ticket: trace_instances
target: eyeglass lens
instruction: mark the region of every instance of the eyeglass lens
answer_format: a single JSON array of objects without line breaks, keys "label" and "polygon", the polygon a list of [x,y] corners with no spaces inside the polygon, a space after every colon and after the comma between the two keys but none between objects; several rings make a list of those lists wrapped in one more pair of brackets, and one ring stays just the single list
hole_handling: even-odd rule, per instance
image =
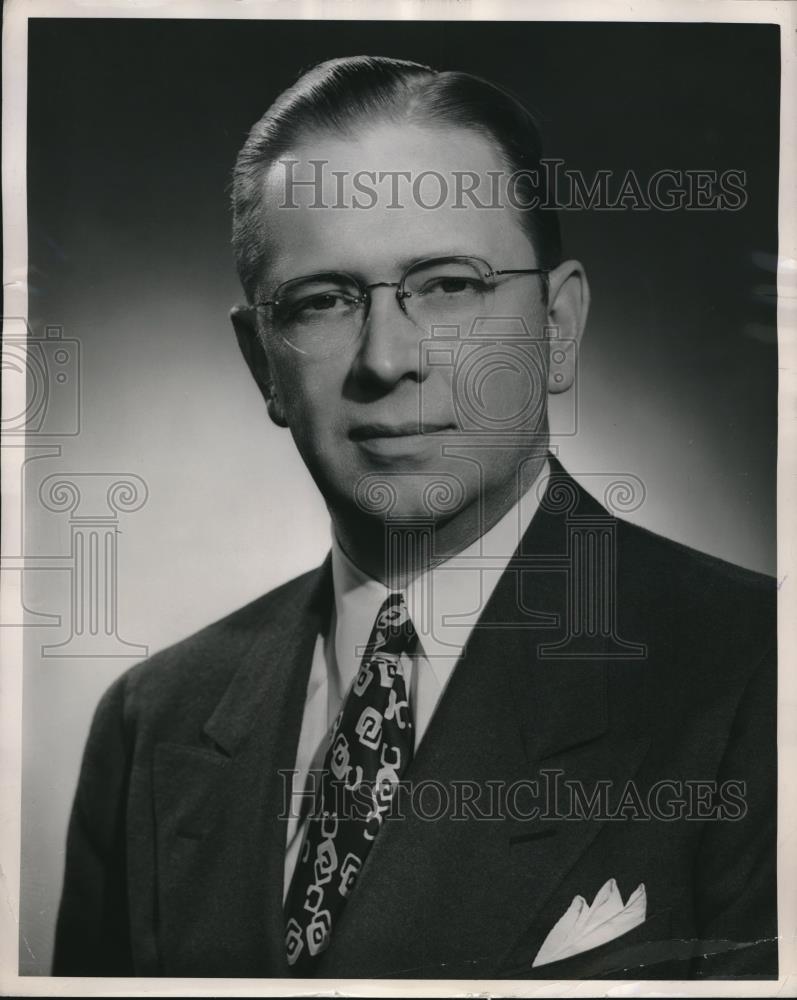
[{"label": "eyeglass lens", "polygon": [[[302,352],[309,353],[336,347],[359,334],[365,319],[369,293],[347,274],[325,273],[292,280],[280,286],[275,294],[270,321],[275,333]],[[464,325],[487,312],[494,287],[486,263],[470,258],[452,258],[421,262],[408,269],[396,292],[404,311],[421,330],[428,332],[436,325]]]}]

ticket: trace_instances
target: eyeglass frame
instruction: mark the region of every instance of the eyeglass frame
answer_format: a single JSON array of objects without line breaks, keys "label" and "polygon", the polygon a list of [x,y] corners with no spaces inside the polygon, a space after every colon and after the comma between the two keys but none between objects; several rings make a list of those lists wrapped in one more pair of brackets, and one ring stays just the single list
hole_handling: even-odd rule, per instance
[{"label": "eyeglass frame", "polygon": [[453,255],[451,256],[426,258],[417,261],[407,267],[399,280],[394,282],[380,281],[364,284],[348,272],[328,271],[316,272],[288,279],[278,285],[270,299],[253,302],[249,308],[254,309],[270,306],[278,306],[280,301],[277,293],[284,287],[295,282],[333,276],[348,279],[361,292],[354,301],[365,306],[363,314],[361,330],[367,319],[371,305],[370,289],[381,287],[389,287],[397,289],[395,296],[402,313],[415,322],[406,310],[404,300],[414,294],[403,289],[408,275],[426,265],[460,262],[475,262],[486,267],[487,271],[482,277],[489,279],[499,276],[546,275],[555,269],[555,265],[550,267],[511,269],[495,269],[483,258],[470,255]]}]

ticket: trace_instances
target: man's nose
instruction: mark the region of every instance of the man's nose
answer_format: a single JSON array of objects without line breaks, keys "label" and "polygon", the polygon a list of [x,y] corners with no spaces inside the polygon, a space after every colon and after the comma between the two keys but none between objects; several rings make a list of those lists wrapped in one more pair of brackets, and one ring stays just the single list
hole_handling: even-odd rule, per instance
[{"label": "man's nose", "polygon": [[357,375],[363,379],[377,381],[386,385],[395,383],[406,377],[422,382],[428,373],[421,342],[426,336],[400,306],[394,286],[379,286],[370,288],[370,304],[364,324],[354,367]]}]

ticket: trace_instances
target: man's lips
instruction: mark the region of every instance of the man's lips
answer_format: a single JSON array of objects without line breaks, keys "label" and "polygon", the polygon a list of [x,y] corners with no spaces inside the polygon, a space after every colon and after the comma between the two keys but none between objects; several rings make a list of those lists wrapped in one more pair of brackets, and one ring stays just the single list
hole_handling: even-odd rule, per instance
[{"label": "man's lips", "polygon": [[398,424],[374,423],[359,425],[350,430],[349,435],[352,440],[361,441],[390,438],[403,438],[429,435],[456,430],[455,425],[448,423],[430,423],[407,422]]}]

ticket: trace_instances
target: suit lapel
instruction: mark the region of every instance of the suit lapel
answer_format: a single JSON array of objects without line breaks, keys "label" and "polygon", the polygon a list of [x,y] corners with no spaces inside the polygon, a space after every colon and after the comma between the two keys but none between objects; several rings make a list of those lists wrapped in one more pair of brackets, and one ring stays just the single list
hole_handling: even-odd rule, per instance
[{"label": "suit lapel", "polygon": [[154,782],[159,920],[162,973],[172,975],[226,975],[232,967],[241,975],[286,975],[282,897],[286,825],[279,818],[285,798],[282,772],[294,768],[306,688],[316,638],[329,613],[330,573],[328,563],[308,579],[284,618],[261,627],[223,696],[204,726],[205,745],[158,744],[155,749]]},{"label": "suit lapel", "polygon": [[[539,647],[561,639],[565,622],[567,575],[558,569],[528,570],[522,560],[524,553],[555,555],[567,551],[567,524],[555,504],[542,505],[481,617],[443,695],[405,780],[414,788],[397,817],[385,825],[370,854],[318,970],[318,976],[393,976],[457,978],[490,975],[507,961],[519,961],[536,916],[599,831],[600,823],[555,821],[556,805],[550,791],[562,777],[579,781],[589,790],[598,779],[623,784],[637,769],[647,746],[646,739],[624,738],[612,732],[605,644],[599,639],[591,659],[541,658]],[[554,462],[554,469],[577,494],[582,511],[602,511]],[[559,622],[559,629],[540,628],[540,612]],[[543,814],[527,819],[535,804]],[[458,793],[460,819],[453,819]],[[478,796],[463,806],[463,796]]]}]

